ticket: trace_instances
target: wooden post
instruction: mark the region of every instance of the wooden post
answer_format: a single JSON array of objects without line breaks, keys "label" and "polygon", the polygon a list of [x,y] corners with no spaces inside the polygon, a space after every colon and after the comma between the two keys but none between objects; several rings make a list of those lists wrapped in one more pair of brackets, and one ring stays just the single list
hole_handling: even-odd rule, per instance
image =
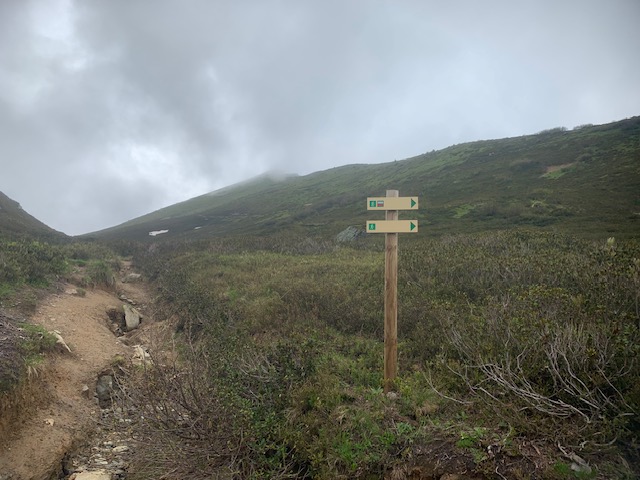
[{"label": "wooden post", "polygon": [[[385,313],[384,324],[384,392],[386,393],[394,389],[394,384],[397,373],[397,278],[398,256],[398,233],[385,233],[385,285],[384,308]],[[398,220],[398,210],[386,210],[386,220]],[[386,197],[399,197],[398,190],[386,190]]]}]

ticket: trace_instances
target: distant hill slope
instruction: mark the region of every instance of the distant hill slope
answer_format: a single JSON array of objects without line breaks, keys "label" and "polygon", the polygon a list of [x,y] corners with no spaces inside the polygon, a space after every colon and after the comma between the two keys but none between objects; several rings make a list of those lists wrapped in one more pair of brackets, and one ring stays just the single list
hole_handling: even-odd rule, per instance
[{"label": "distant hill slope", "polygon": [[[368,218],[383,218],[379,212],[366,212],[366,196],[384,195],[387,189],[398,189],[401,196],[418,195],[420,199],[420,212],[401,212],[401,218],[418,218],[422,236],[521,227],[571,232],[583,236],[635,236],[640,234],[640,116],[625,120],[600,126],[583,126],[570,131],[558,128],[527,136],[465,143],[400,161],[373,165],[350,165],[302,176],[274,179],[264,176],[165,208],[114,227],[89,235],[97,238],[151,240],[244,234],[266,235],[282,231],[333,236],[349,225],[363,226]],[[149,232],[169,230],[154,238]]]},{"label": "distant hill slope", "polygon": [[57,231],[49,227],[23,210],[19,203],[0,192],[0,237],[6,237],[10,238],[19,237],[34,237],[49,240],[60,240],[67,237],[62,233]]}]

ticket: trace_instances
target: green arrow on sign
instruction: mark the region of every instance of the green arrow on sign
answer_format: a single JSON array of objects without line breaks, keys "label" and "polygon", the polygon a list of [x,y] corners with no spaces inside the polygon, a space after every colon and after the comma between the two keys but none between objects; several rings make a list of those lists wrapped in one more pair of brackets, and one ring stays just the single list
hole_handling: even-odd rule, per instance
[{"label": "green arrow on sign", "polygon": [[416,227],[416,226],[412,221],[410,224],[410,230],[413,231]]},{"label": "green arrow on sign", "polygon": [[413,208],[416,204],[417,203],[412,197],[411,199],[411,207]]}]

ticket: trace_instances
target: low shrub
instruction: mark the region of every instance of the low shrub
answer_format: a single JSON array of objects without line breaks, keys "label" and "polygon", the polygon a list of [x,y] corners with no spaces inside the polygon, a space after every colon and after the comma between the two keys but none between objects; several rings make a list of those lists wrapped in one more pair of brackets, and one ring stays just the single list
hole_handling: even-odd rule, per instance
[{"label": "low shrub", "polygon": [[84,278],[84,285],[93,288],[98,287],[115,288],[116,280],[114,272],[109,262],[102,260],[92,260],[87,263]]},{"label": "low shrub", "polygon": [[[243,440],[226,431],[210,434],[231,443],[234,454],[224,450],[219,464],[248,477],[262,478],[379,476],[405,446],[424,437],[430,427],[419,420],[434,410],[436,390],[455,413],[456,400],[478,412],[493,420],[497,411],[504,424],[524,435],[588,448],[604,444],[633,447],[639,432],[640,338],[640,245],[637,241],[593,243],[557,234],[513,231],[406,241],[401,246],[399,266],[400,401],[392,407],[381,399],[383,254],[379,246],[330,248],[323,252],[289,249],[261,238],[258,249],[224,240],[194,245],[162,245],[142,251],[134,260],[154,281],[167,301],[166,315],[176,317],[184,339],[197,344],[197,356],[185,350],[176,379],[193,367],[201,397],[210,391],[225,405],[197,410],[214,425],[221,421],[217,414],[230,415]],[[175,390],[173,403],[188,394]],[[173,435],[176,419],[163,434]],[[475,432],[473,424],[457,431]]]},{"label": "low shrub", "polygon": [[60,247],[36,241],[26,240],[18,241],[0,241],[0,284],[16,287],[25,284],[36,286],[45,286],[56,276],[64,274],[67,270],[67,264],[66,259]]}]

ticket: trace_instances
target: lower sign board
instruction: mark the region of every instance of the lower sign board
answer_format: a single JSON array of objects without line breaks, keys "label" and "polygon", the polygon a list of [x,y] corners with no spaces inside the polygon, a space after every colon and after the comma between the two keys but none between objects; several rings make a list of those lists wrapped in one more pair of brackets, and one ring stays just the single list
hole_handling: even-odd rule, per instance
[{"label": "lower sign board", "polygon": [[366,233],[418,233],[418,220],[368,220],[366,224]]}]

